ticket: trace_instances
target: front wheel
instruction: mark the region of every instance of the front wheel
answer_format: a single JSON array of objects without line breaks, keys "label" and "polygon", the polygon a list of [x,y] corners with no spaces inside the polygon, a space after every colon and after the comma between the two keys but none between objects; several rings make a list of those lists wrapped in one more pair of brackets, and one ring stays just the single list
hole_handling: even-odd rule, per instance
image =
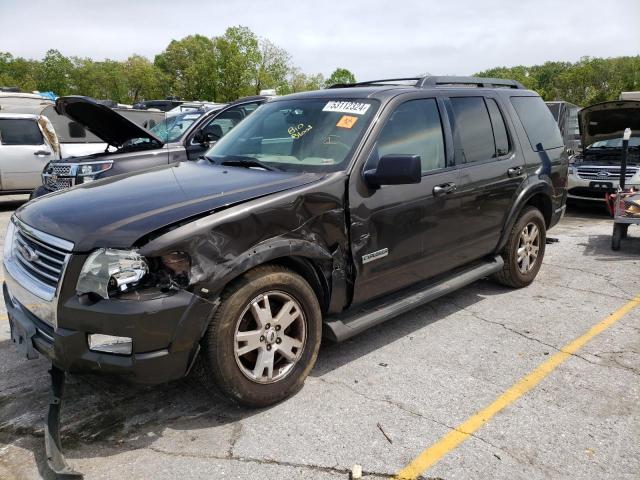
[{"label": "front wheel", "polygon": [[222,296],[221,302],[204,337],[199,369],[205,386],[226,398],[243,405],[253,407],[264,407],[280,401],[298,391],[315,363],[321,339],[322,319],[318,301],[312,288],[302,277],[290,270],[276,266],[263,266],[248,272],[230,285]]},{"label": "front wheel", "polygon": [[504,265],[503,269],[495,275],[495,279],[501,284],[514,288],[522,288],[532,283],[541,267],[545,251],[546,241],[546,224],[542,214],[536,207],[525,207],[512,229],[502,254]]}]

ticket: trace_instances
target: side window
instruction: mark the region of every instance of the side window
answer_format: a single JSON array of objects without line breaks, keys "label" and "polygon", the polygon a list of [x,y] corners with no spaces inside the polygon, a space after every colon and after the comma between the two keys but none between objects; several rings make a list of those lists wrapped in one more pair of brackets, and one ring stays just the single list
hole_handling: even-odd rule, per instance
[{"label": "side window", "polygon": [[485,99],[490,116],[492,125],[495,144],[495,156],[498,157],[508,154],[510,150],[509,138],[503,116],[495,100],[490,98]]},{"label": "side window", "polygon": [[559,128],[550,111],[540,97],[534,96],[526,97],[511,97],[511,102],[524,128],[530,143],[534,151],[538,151],[551,149],[563,146],[563,140],[561,136]]},{"label": "side window", "polygon": [[460,144],[464,163],[470,163],[495,158],[496,154],[496,149],[491,121],[483,97],[454,97],[450,99],[453,112],[455,125],[454,132]]},{"label": "side window", "polygon": [[203,133],[209,134],[213,141],[217,141],[225,135],[245,118],[255,111],[261,103],[257,102],[253,103],[247,104],[237,106],[223,112],[217,116],[202,129]]},{"label": "side window", "polygon": [[42,134],[35,120],[23,119],[0,119],[0,142],[4,145],[42,145],[44,142]]},{"label": "side window", "polygon": [[430,171],[440,169],[446,166],[443,132],[436,99],[420,99],[408,101],[400,105],[392,114],[380,134],[377,143],[377,158],[387,155],[420,155],[423,174]]}]

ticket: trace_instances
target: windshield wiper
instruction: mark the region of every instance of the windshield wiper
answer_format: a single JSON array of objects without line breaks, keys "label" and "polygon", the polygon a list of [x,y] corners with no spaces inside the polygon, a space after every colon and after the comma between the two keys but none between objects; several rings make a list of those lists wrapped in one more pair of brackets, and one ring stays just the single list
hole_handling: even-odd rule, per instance
[{"label": "windshield wiper", "polygon": [[204,157],[208,160],[215,164],[226,166],[237,166],[244,167],[248,168],[255,167],[261,168],[270,171],[274,171],[281,170],[276,167],[267,164],[253,157],[248,156],[236,155],[230,155],[220,156],[221,160],[218,164],[215,157],[209,157],[205,155]]}]

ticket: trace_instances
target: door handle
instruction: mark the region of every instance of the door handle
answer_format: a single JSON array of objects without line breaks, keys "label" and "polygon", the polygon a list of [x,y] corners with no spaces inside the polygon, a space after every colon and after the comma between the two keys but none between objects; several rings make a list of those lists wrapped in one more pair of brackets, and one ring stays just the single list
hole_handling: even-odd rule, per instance
[{"label": "door handle", "polygon": [[522,166],[519,166],[515,167],[509,168],[507,172],[509,177],[515,177],[520,175],[524,172],[524,168]]},{"label": "door handle", "polygon": [[51,154],[51,152],[49,151],[40,150],[40,151],[33,152],[35,156],[47,156]]},{"label": "door handle", "polygon": [[438,197],[455,192],[457,187],[455,183],[450,182],[448,183],[443,184],[439,185],[436,185],[433,189],[433,196]]}]

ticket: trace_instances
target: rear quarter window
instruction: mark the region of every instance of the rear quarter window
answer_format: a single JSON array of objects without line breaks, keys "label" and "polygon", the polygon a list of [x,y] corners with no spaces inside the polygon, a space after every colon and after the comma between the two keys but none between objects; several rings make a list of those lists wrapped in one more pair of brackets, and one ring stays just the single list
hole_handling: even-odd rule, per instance
[{"label": "rear quarter window", "polygon": [[553,115],[547,106],[540,97],[534,96],[526,97],[511,97],[511,102],[524,128],[531,146],[534,151],[538,151],[547,150],[564,146],[563,140],[557,123]]},{"label": "rear quarter window", "polygon": [[44,143],[42,134],[35,120],[23,119],[0,119],[0,142],[4,145],[41,145]]}]

